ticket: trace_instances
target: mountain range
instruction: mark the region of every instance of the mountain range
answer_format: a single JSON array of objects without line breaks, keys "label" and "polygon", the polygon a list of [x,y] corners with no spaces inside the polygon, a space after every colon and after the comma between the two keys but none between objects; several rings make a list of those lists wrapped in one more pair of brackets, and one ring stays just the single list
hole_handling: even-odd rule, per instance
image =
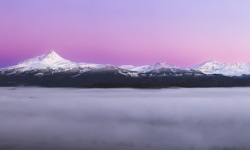
[{"label": "mountain range", "polygon": [[97,87],[138,87],[165,87],[174,86],[193,87],[200,86],[204,87],[217,86],[248,86],[247,82],[246,82],[250,74],[250,63],[237,63],[229,64],[213,61],[209,61],[187,68],[183,68],[168,64],[164,62],[152,65],[136,66],[128,65],[116,66],[108,64],[80,63],[72,62],[63,58],[54,51],[50,51],[49,53],[26,60],[14,66],[0,69],[0,86],[27,85],[50,86]]}]

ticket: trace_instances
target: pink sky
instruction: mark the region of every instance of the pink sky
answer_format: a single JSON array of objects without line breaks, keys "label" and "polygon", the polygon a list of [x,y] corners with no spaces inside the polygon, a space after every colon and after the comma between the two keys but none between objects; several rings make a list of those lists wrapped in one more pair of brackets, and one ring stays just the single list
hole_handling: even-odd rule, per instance
[{"label": "pink sky", "polygon": [[183,0],[87,0],[9,0],[0,0],[0,67],[12,65],[29,58],[46,53],[51,50],[55,50],[63,57],[72,61],[83,62],[104,63],[117,65],[126,64],[140,65],[147,64],[153,64],[157,62],[165,62],[183,67],[190,66],[209,60],[215,60],[225,62],[250,62],[250,9],[249,11],[250,1],[242,0],[202,0],[191,0],[189,1]]}]

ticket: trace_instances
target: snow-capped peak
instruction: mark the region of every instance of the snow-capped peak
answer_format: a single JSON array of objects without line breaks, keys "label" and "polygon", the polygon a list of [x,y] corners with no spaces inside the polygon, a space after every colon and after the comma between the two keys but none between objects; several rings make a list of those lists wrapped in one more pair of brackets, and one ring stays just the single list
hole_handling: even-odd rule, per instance
[{"label": "snow-capped peak", "polygon": [[66,60],[59,55],[53,50],[48,53],[39,57],[39,61],[42,61],[48,63],[53,63],[61,61],[69,61],[67,60]]},{"label": "snow-capped peak", "polygon": [[24,61],[15,66],[10,67],[10,69],[17,68],[24,70],[22,71],[33,69],[42,69],[49,68],[56,69],[64,67],[68,67],[74,65],[74,63],[70,62],[70,61],[63,58],[59,55],[53,50],[46,54],[30,59]]},{"label": "snow-capped peak", "polygon": [[54,51],[50,51],[49,53],[43,55],[30,59],[27,60],[18,64],[18,65],[23,66],[33,65],[37,64],[38,66],[38,64],[45,65],[52,65],[58,63],[69,63],[70,61],[65,59],[60,56]]},{"label": "snow-capped peak", "polygon": [[240,76],[244,74],[250,74],[250,63],[235,63],[229,64],[213,61],[208,61],[193,67],[193,69],[198,70],[206,74],[220,74],[228,76]]},{"label": "snow-capped peak", "polygon": [[130,65],[124,65],[119,67],[125,69],[132,71],[143,73],[146,73],[154,70],[158,70],[162,68],[179,68],[176,66],[170,65],[165,62],[160,62],[162,63],[157,63],[153,65],[149,65],[137,66],[137,67]]},{"label": "snow-capped peak", "polygon": [[29,59],[26,60],[14,66],[9,67],[7,68],[3,68],[3,70],[11,70],[13,69],[17,71],[24,72],[24,71],[37,70],[52,69],[58,71],[58,69],[63,70],[70,70],[74,68],[77,68],[81,70],[81,72],[87,71],[92,69],[96,69],[106,67],[111,65],[94,64],[90,63],[83,63],[85,62],[80,63],[72,62],[63,58],[59,55],[53,50],[46,54]]},{"label": "snow-capped peak", "polygon": [[226,67],[227,65],[227,64],[219,62],[212,60],[211,61],[207,61],[199,65],[192,67],[192,69],[198,70],[206,74],[213,74],[222,69]]}]

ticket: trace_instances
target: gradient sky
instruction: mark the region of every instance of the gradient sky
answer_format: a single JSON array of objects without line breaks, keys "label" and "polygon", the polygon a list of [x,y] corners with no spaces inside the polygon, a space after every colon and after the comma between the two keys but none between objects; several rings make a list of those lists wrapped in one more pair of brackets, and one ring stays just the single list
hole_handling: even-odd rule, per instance
[{"label": "gradient sky", "polygon": [[29,58],[43,54],[53,49],[63,57],[75,62],[88,62],[114,64],[114,65],[127,64],[139,65],[148,64],[153,64],[157,62],[165,62],[185,67],[193,65],[208,60],[215,60],[225,62],[250,62],[250,0],[0,0],[0,67],[12,65]]}]

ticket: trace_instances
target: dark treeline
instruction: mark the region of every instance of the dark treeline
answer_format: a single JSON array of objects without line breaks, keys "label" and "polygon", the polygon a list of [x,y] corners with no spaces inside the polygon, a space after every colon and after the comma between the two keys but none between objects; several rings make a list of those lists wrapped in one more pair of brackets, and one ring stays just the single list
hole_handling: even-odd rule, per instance
[{"label": "dark treeline", "polygon": [[28,72],[12,74],[7,75],[2,73],[0,76],[0,86],[31,86],[54,87],[76,87],[99,88],[127,87],[138,88],[154,88],[177,87],[241,87],[250,86],[250,76],[232,77],[220,75],[208,75],[202,74],[198,75],[192,74],[179,76],[171,75],[161,75],[143,74],[139,74],[139,76],[135,77],[130,76],[121,74],[117,72],[111,71],[92,71],[79,74],[75,72],[58,72],[54,73],[51,71],[44,71],[42,77],[36,74],[40,72],[32,71],[34,72]]}]

